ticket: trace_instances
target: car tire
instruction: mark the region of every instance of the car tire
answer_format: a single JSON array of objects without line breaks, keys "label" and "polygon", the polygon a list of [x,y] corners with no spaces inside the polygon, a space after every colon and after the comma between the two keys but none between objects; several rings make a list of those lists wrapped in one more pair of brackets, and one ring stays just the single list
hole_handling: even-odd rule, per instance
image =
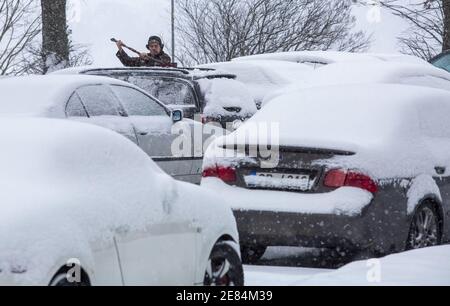
[{"label": "car tire", "polygon": [[90,284],[85,282],[86,281],[76,282],[69,282],[68,278],[67,277],[67,273],[59,273],[54,277],[50,283],[49,287],[85,287],[90,286]]},{"label": "car tire", "polygon": [[242,262],[237,250],[239,247],[236,243],[228,241],[217,242],[212,251],[205,271],[204,284],[206,286],[244,286],[244,274]]},{"label": "car tire", "polygon": [[242,260],[244,264],[255,264],[262,258],[265,253],[267,249],[267,246],[242,246],[241,251],[242,256]]},{"label": "car tire", "polygon": [[420,248],[436,246],[441,244],[442,240],[442,232],[441,221],[439,215],[436,210],[436,208],[431,202],[426,202],[419,206],[416,211],[413,217],[410,228],[406,245],[406,250],[420,249]]}]

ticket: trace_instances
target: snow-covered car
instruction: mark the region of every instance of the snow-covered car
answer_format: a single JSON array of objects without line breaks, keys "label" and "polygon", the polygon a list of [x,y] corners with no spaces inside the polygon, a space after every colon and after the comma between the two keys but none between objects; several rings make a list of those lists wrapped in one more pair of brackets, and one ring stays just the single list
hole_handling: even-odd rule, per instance
[{"label": "snow-covered car", "polygon": [[[0,91],[2,95],[2,100],[0,104],[0,114],[11,114],[68,119],[93,124],[112,129],[126,137],[138,145],[165,171],[177,179],[193,183],[200,184],[203,154],[195,154],[195,133],[191,132],[192,141],[186,143],[192,145],[191,154],[175,154],[172,149],[172,143],[180,136],[172,131],[174,126],[181,130],[193,131],[198,128],[202,131],[202,124],[188,119],[183,120],[182,111],[169,109],[164,104],[137,87],[129,83],[105,77],[74,75],[54,75],[50,76],[37,76],[10,78],[0,81]],[[208,135],[200,135],[206,139]]]},{"label": "snow-covered car", "polygon": [[283,61],[294,63],[300,63],[309,65],[316,68],[335,63],[342,63],[358,61],[361,62],[373,61],[382,62],[397,62],[421,64],[428,63],[425,61],[417,57],[403,54],[365,53],[342,52],[336,51],[292,51],[290,52],[285,52],[264,54],[240,57],[232,60],[235,61],[272,60]]},{"label": "snow-covered car", "polygon": [[41,118],[14,118],[2,117],[0,124],[0,139],[2,146],[0,153],[0,165],[2,169],[0,176],[0,196],[2,204],[0,208],[0,285],[52,285],[56,286],[91,285],[243,285],[243,274],[239,251],[236,224],[232,211],[219,197],[198,186],[176,181],[162,171],[146,154],[130,141],[114,132],[97,126],[64,120]]},{"label": "snow-covered car", "polygon": [[450,74],[427,63],[422,64],[398,62],[358,61],[349,62],[351,61],[330,64],[319,68],[311,72],[306,79],[304,78],[295,83],[273,92],[265,97],[263,104],[264,106],[276,97],[284,95],[288,92],[294,92],[299,90],[313,87],[334,86],[350,84],[404,84],[418,86],[437,88],[450,91]]},{"label": "snow-covered car", "polygon": [[298,246],[326,248],[379,255],[449,242],[450,238],[450,113],[450,91],[416,86],[383,84],[358,84],[313,88],[278,97],[232,134],[218,140],[210,146],[205,156],[202,185],[221,194],[225,194],[237,217],[244,262],[253,262],[262,256],[267,246]]},{"label": "snow-covered car", "polygon": [[254,98],[257,105],[260,106],[266,96],[291,84],[308,78],[309,74],[314,70],[311,66],[304,64],[291,65],[293,64],[284,61],[266,60],[253,60],[251,61],[239,61],[215,63],[207,64],[199,66],[201,68],[210,68],[229,73],[237,76],[237,80],[245,84]]},{"label": "snow-covered car", "polygon": [[101,68],[88,66],[65,69],[52,73],[56,75],[67,74],[80,74],[110,77],[131,83],[143,89],[169,107],[182,109],[186,118],[194,119],[197,114],[205,122],[219,122],[225,129],[229,123],[230,128],[235,121],[245,121],[257,112],[256,105],[246,86],[237,80],[234,74],[217,72],[211,69],[189,68]]}]

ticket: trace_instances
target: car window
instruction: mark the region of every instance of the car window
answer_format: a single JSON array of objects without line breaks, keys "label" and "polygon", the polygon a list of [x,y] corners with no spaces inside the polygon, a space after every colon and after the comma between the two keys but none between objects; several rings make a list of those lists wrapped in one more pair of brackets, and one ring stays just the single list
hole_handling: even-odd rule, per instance
[{"label": "car window", "polygon": [[191,86],[184,82],[176,79],[170,78],[164,78],[145,76],[130,76],[127,81],[143,89],[162,102],[167,105],[196,105],[193,90]]},{"label": "car window", "polygon": [[91,85],[77,89],[77,93],[81,99],[90,117],[91,116],[119,116],[119,105],[117,99],[114,95],[109,88],[103,85]]},{"label": "car window", "polygon": [[156,101],[148,96],[137,90],[129,87],[113,85],[112,88],[114,92],[118,97],[126,111],[129,116],[166,116],[168,115],[165,108]]},{"label": "car window", "polygon": [[433,61],[432,62],[433,65],[439,68],[441,68],[449,72],[450,72],[450,53],[440,57]]},{"label": "car window", "polygon": [[66,105],[66,116],[69,117],[88,117],[87,113],[77,93],[73,93]]}]

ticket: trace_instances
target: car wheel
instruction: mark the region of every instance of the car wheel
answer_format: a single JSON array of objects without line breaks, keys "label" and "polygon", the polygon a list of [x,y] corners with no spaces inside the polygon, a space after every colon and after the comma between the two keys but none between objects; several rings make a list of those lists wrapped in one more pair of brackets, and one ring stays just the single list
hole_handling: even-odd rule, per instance
[{"label": "car wheel", "polygon": [[442,235],[440,223],[440,219],[438,215],[434,206],[430,203],[426,203],[419,206],[413,218],[410,229],[408,237],[407,245],[406,249],[409,250],[418,249],[427,247],[436,246],[441,244]]},{"label": "car wheel", "polygon": [[255,264],[262,258],[265,253],[267,249],[267,246],[242,246],[241,251],[242,256],[242,260],[244,264]]},{"label": "car wheel", "polygon": [[233,242],[226,241],[215,244],[210,256],[205,274],[204,281],[204,286],[244,286],[244,273],[242,263],[239,255],[237,251],[238,245]]},{"label": "car wheel", "polygon": [[54,287],[82,287],[89,286],[89,284],[84,281],[78,282],[69,282],[69,281],[67,277],[67,273],[60,273],[55,276],[52,281],[51,281],[49,286]]}]

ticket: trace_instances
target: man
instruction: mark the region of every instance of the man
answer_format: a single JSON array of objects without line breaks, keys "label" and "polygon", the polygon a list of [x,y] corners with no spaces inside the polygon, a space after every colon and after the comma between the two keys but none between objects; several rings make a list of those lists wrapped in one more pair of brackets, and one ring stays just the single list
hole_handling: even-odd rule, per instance
[{"label": "man", "polygon": [[170,56],[166,54],[163,50],[164,46],[160,37],[156,36],[149,37],[148,43],[146,47],[151,53],[141,53],[139,57],[131,57],[123,50],[124,44],[120,39],[116,44],[119,50],[116,55],[124,66],[133,67],[153,67],[157,66],[162,67],[166,67],[170,66],[172,61]]}]

